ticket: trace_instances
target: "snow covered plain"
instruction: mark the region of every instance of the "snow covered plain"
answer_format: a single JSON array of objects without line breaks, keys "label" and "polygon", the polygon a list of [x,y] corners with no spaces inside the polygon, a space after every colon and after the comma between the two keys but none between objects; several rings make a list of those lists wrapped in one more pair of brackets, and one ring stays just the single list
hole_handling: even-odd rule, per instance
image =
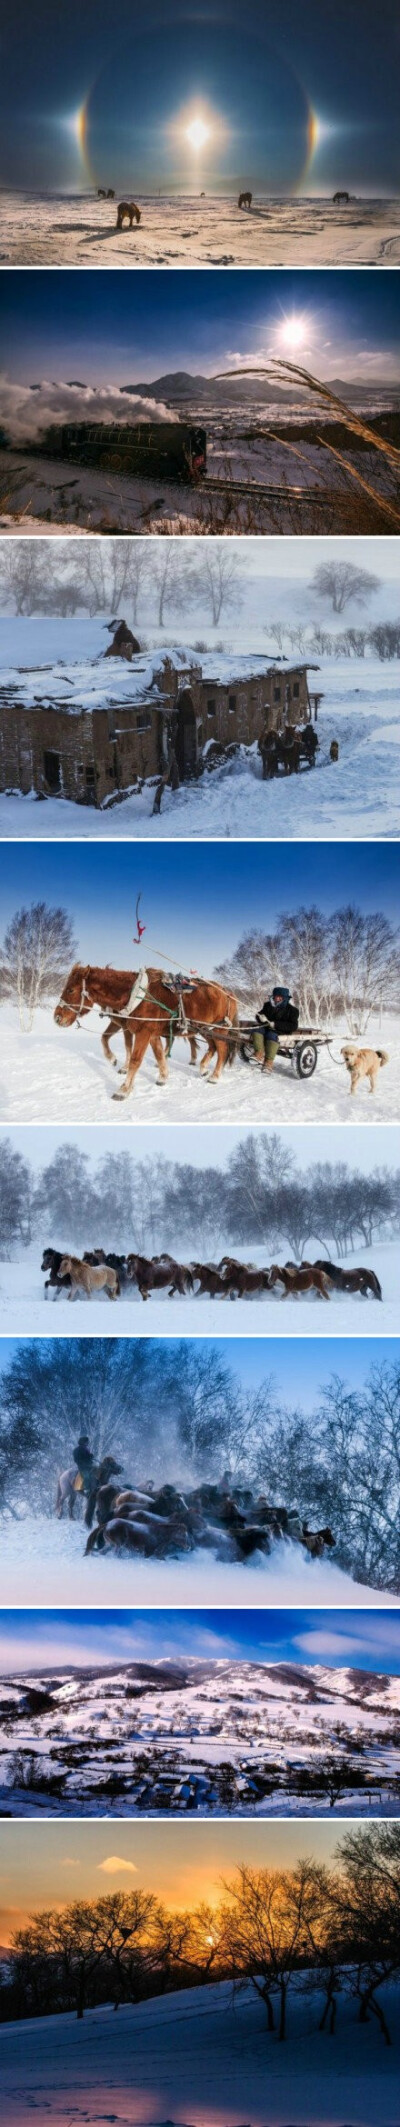
[{"label": "snow covered plain", "polygon": [[261,1604],[272,1608],[298,1604],[312,1607],[356,1604],[360,1608],[400,1608],[400,1596],[360,1584],[326,1558],[315,1562],[298,1544],[280,1542],[267,1558],[260,1553],[248,1564],[222,1562],[207,1549],[173,1560],[150,1560],[131,1554],[128,1558],[110,1553],[84,1556],[86,1532],[80,1522],[59,1521],[50,1513],[41,1515],[27,1514],[19,1521],[3,1516],[1,1525],[0,1604],[22,1607],[34,1601],[39,1607],[52,1605],[81,1606],[194,1607],[212,1600],[216,1607],[258,1608]]},{"label": "snow covered plain", "polygon": [[[400,834],[400,665],[383,663],[370,656],[363,659],[321,659],[321,680],[324,696],[318,723],[319,749],[314,770],[264,783],[258,746],[240,747],[236,756],[203,775],[199,782],[183,784],[177,794],[165,791],[160,816],[153,817],[154,787],[148,784],[117,805],[98,810],[51,798],[44,802],[14,793],[0,796],[0,835],[5,839],[156,839],[244,839],[289,840],[394,838]],[[328,755],[332,738],[339,741],[339,762],[333,765]],[[18,642],[19,621],[14,623],[14,644]],[[40,678],[34,673],[34,692]]]},{"label": "snow covered plain", "polygon": [[98,199],[91,190],[81,194],[48,194],[2,190],[1,199],[1,263],[8,265],[74,265],[124,268],[194,266],[206,267],[378,265],[388,268],[400,262],[400,199],[356,197],[340,208],[330,198],[275,198],[254,194],[251,212],[238,211],[237,198],[219,195],[154,197],[142,195],[133,189],[143,217],[139,226],[116,233],[116,202]]},{"label": "snow covered plain", "polygon": [[[45,1276],[40,1267],[47,1236],[43,1238],[8,1261],[0,1260],[0,1334],[67,1336],[93,1334],[101,1336],[189,1336],[231,1335],[291,1336],[394,1335],[398,1327],[398,1306],[400,1286],[400,1252],[398,1241],[375,1242],[370,1249],[361,1244],[348,1260],[350,1269],[356,1263],[375,1270],[382,1286],[382,1303],[370,1296],[341,1294],[333,1287],[328,1305],[321,1302],[313,1292],[283,1301],[278,1288],[262,1296],[233,1300],[197,1295],[169,1299],[167,1289],[152,1293],[144,1303],[134,1286],[124,1291],[115,1307],[100,1293],[72,1304],[67,1297],[45,1294]],[[254,1243],[249,1250],[235,1246],[236,1258],[262,1265],[268,1260],[267,1244]],[[76,1253],[75,1238],[61,1232],[54,1243]],[[162,1241],[178,1258],[183,1252],[169,1233]],[[93,1249],[99,1242],[99,1235],[90,1231],[83,1245]],[[320,1252],[318,1240],[308,1244],[311,1259],[316,1259]],[[289,1241],[277,1251],[284,1262],[290,1253]],[[217,1255],[233,1251],[228,1238],[226,1249],[218,1242]]]},{"label": "snow covered plain", "polygon": [[380,1991],[394,2041],[390,2049],[384,2045],[375,2020],[360,2028],[355,2001],[341,2000],[335,2040],[315,2028],[324,2003],[316,1996],[311,2004],[293,1990],[288,2011],[288,2035],[285,2046],[267,2035],[265,2013],[249,1985],[234,1997],[229,1981],[151,2000],[134,2007],[89,2010],[81,2023],[68,2014],[0,2026],[0,2058],[6,2127],[32,2127],[32,2118],[55,2127],[83,2127],[83,2123],[113,2122],[120,2127],[192,2127],[279,2127],[361,2127],[399,2127],[399,2049],[398,1990],[390,1986]]},{"label": "snow covered plain", "polygon": [[[379,1071],[375,1094],[371,1095],[368,1082],[364,1079],[351,1097],[349,1075],[340,1055],[341,1045],[351,1039],[347,1028],[336,1023],[329,1047],[321,1049],[312,1078],[300,1080],[285,1059],[277,1057],[272,1076],[264,1075],[256,1064],[248,1066],[237,1056],[216,1084],[191,1067],[185,1040],[175,1042],[166,1084],[159,1084],[152,1050],[148,1049],[133,1089],[127,1100],[116,1097],[121,1080],[106,1061],[101,1046],[102,1023],[97,1008],[76,1028],[57,1028],[51,1009],[38,1008],[31,1033],[21,1031],[16,1008],[4,1004],[1,1013],[0,1122],[7,1127],[15,1123],[110,1123],[130,1127],[136,1123],[190,1123],[194,1129],[200,1122],[241,1125],[328,1122],[367,1124],[400,1120],[400,1030],[396,1017],[380,1022],[372,1018],[361,1044],[387,1050],[390,1062]],[[114,1052],[122,1064],[124,1039],[118,1034],[113,1042]]]},{"label": "snow covered plain", "polygon": [[[0,1753],[0,1814],[70,1816],[225,1815],[227,1799],[224,1777],[228,1768],[233,1776],[228,1813],[247,1816],[325,1815],[391,1817],[398,1812],[400,1679],[344,1667],[220,1659],[212,1661],[173,1658],[156,1662],[56,1671],[45,1669],[5,1676],[0,1682],[0,1703],[3,1725]],[[327,1761],[340,1770],[343,1785],[331,1794],[323,1769]]]}]

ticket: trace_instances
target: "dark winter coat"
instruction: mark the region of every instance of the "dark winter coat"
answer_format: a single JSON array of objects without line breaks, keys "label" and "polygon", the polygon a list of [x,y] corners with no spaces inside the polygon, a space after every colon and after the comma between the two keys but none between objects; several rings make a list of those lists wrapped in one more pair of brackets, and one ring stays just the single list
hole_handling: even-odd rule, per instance
[{"label": "dark winter coat", "polygon": [[279,1006],[272,998],[264,1002],[260,1012],[256,1014],[257,1020],[260,1024],[264,1022],[274,1028],[277,1034],[289,1034],[297,1031],[299,1022],[299,1010],[289,999]]}]

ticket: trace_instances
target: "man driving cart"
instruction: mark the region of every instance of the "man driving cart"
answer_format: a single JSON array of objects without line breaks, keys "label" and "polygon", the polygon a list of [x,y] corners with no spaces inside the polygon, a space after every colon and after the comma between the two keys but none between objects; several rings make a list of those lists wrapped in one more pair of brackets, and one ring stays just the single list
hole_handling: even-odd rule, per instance
[{"label": "man driving cart", "polygon": [[296,1033],[299,1023],[299,1010],[293,1002],[288,988],[279,986],[274,988],[270,999],[266,1000],[255,1017],[262,1030],[262,1037],[264,1052],[262,1071],[272,1072],[281,1036]]}]

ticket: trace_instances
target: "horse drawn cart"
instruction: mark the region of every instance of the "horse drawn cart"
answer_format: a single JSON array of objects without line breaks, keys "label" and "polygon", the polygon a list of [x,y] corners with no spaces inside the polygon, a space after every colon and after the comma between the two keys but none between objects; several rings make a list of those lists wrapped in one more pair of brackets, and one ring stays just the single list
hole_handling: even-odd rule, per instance
[{"label": "horse drawn cart", "polygon": [[[289,1062],[295,1075],[301,1079],[309,1079],[313,1074],[317,1066],[319,1050],[328,1046],[331,1038],[330,1034],[321,1032],[317,1027],[297,1028],[295,1033],[277,1036],[277,1054]],[[241,1035],[239,1051],[243,1061],[247,1064],[254,1065],[259,1063],[264,1047],[264,1034],[268,1029],[263,1030],[258,1021],[240,1021],[240,1031]]]}]

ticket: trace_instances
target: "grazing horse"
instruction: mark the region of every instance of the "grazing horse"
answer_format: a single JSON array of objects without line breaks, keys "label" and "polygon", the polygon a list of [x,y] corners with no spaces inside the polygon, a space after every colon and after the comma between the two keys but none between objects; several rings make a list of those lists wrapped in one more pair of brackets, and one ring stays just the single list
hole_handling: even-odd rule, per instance
[{"label": "grazing horse", "polygon": [[318,1296],[328,1301],[329,1297],[328,1285],[329,1281],[326,1273],[317,1267],[305,1264],[296,1269],[287,1266],[281,1267],[272,1265],[269,1275],[269,1286],[271,1290],[279,1282],[283,1283],[285,1288],[282,1298],[286,1299],[292,1294],[296,1296],[314,1288]]},{"label": "grazing horse", "polygon": [[240,208],[247,209],[250,211],[252,203],[252,193],[249,189],[248,191],[244,191],[239,194],[238,203],[239,210]]},{"label": "grazing horse", "polygon": [[153,1050],[159,1069],[161,1083],[165,1083],[168,1075],[163,1035],[182,1034],[186,1038],[199,1029],[206,1034],[206,1051],[199,1068],[203,1075],[208,1062],[218,1058],[212,1076],[212,1083],[218,1081],[225,1064],[232,1061],[236,1043],[232,1032],[238,1025],[237,998],[218,983],[194,979],[182,994],[179,986],[152,968],[146,969],[146,988],[135,1005],[133,994],[140,977],[132,971],[118,971],[110,967],[100,968],[77,963],[71,970],[54,1013],[56,1025],[68,1028],[87,1015],[95,1005],[111,1017],[101,1041],[105,1055],[115,1064],[109,1045],[110,1034],[124,1031],[126,1056],[124,1083],[114,1099],[127,1099],[149,1044]]},{"label": "grazing horse", "polygon": [[134,201],[129,202],[123,201],[118,204],[116,230],[122,230],[125,221],[128,220],[130,230],[132,230],[134,218],[138,226],[141,220],[141,211]]}]

